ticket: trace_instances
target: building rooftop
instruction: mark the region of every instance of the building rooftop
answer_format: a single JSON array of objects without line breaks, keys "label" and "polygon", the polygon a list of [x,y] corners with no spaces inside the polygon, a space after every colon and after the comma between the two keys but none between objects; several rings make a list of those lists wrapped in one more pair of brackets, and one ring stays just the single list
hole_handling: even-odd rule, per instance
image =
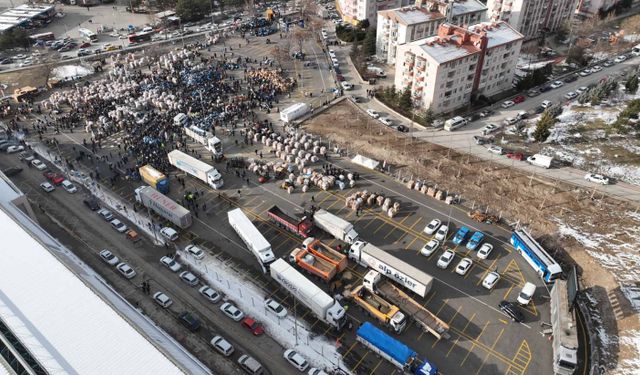
[{"label": "building rooftop", "polygon": [[[437,6],[430,6],[429,4],[419,7],[411,6],[381,11],[378,13],[386,17],[393,19],[397,22],[406,25],[414,25],[428,22],[433,20],[445,18],[445,15],[439,11]],[[465,0],[463,1],[457,1],[453,3],[453,17],[469,13],[486,11],[486,6],[477,0]],[[440,5],[444,7],[444,3]],[[439,4],[437,1],[435,5]]]},{"label": "building rooftop", "polygon": [[480,51],[478,47],[469,44],[459,45],[455,42],[461,37],[454,35],[447,40],[439,37],[431,37],[412,42],[411,44],[419,46],[419,48],[437,62],[442,63],[462,58],[471,55]]},{"label": "building rooftop", "polygon": [[463,15],[464,14],[476,12],[483,12],[487,10],[487,8],[484,4],[477,0],[467,0],[463,1],[455,1],[453,4],[453,16]]},{"label": "building rooftop", "polygon": [[469,27],[469,30],[475,33],[485,33],[488,40],[487,48],[492,48],[504,44],[516,41],[524,38],[524,36],[507,23],[503,21],[497,22],[483,22]]}]

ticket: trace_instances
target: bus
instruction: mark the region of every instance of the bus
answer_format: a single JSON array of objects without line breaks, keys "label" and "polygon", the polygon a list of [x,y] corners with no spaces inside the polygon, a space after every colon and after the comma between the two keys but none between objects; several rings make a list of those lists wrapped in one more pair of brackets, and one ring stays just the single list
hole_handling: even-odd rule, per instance
[{"label": "bus", "polygon": [[96,33],[88,29],[83,28],[79,28],[78,31],[82,37],[84,37],[87,41],[92,42],[96,42],[98,41],[98,37]]},{"label": "bus", "polygon": [[640,44],[639,44],[635,46],[634,46],[632,50],[632,54],[635,56],[640,56]]},{"label": "bus", "polygon": [[34,42],[43,41],[50,41],[55,40],[55,38],[54,33],[50,32],[46,32],[46,33],[35,34],[28,37]]},{"label": "bus", "polygon": [[151,41],[153,33],[152,31],[150,32],[142,32],[130,34],[128,36],[128,40],[130,44],[136,44]]},{"label": "bus", "polygon": [[545,282],[550,283],[562,275],[562,270],[559,264],[542,248],[538,242],[534,240],[532,236],[524,230],[518,229],[512,233],[510,241],[515,248],[524,258],[529,264],[539,275]]}]

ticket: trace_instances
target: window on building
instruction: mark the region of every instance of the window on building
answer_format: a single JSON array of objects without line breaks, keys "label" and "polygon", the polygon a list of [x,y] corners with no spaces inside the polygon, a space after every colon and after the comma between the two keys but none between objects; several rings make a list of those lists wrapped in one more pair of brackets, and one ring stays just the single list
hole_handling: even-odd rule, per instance
[{"label": "window on building", "polygon": [[475,70],[475,66],[473,65],[469,65],[469,69],[467,70],[471,71]]},{"label": "window on building", "polygon": [[453,91],[446,91],[444,94],[445,98],[446,96],[447,98],[451,96],[452,92]]}]

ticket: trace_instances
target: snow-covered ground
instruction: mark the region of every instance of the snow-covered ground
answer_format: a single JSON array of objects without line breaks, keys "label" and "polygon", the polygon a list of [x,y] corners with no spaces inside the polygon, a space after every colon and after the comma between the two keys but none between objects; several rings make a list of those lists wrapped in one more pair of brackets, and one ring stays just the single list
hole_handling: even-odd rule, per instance
[{"label": "snow-covered ground", "polygon": [[51,75],[60,79],[80,77],[86,76],[93,73],[93,70],[83,66],[79,65],[63,65],[65,66],[60,66],[53,69]]},{"label": "snow-covered ground", "polygon": [[269,293],[226,264],[211,256],[206,256],[201,260],[197,260],[183,251],[179,251],[180,258],[183,263],[187,264],[194,270],[213,288],[225,294],[227,298],[231,300],[244,312],[262,322],[267,333],[285,348],[293,348],[303,355],[314,367],[328,371],[339,368],[346,373],[351,373],[343,362],[334,342],[330,342],[327,338],[314,334],[307,323],[301,320],[296,320],[290,312],[285,318],[281,319],[267,312],[264,306],[264,301]]}]

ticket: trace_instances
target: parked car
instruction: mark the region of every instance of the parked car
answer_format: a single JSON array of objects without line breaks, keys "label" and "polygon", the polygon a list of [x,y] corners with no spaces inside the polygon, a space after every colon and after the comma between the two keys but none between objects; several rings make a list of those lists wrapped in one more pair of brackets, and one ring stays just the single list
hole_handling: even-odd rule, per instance
[{"label": "parked car", "polygon": [[480,117],[483,118],[490,116],[494,111],[490,109],[486,109],[482,111],[479,114]]},{"label": "parked car", "polygon": [[454,244],[459,245],[463,242],[470,231],[466,226],[462,226],[464,227],[459,228],[452,241]]},{"label": "parked car", "polygon": [[7,147],[6,151],[8,155],[9,154],[15,153],[17,152],[24,151],[24,146],[20,145],[14,145]]},{"label": "parked car", "polygon": [[246,328],[255,336],[259,336],[263,334],[264,332],[264,328],[261,323],[250,317],[247,317],[242,320],[241,325]]},{"label": "parked car", "polygon": [[279,303],[272,299],[267,299],[266,301],[265,299],[265,304],[266,310],[271,312],[280,318],[284,318],[287,314],[287,312],[286,308]]},{"label": "parked car", "polygon": [[570,83],[575,81],[580,77],[576,74],[569,75],[571,76],[566,77],[564,81],[567,83]]},{"label": "parked car", "polygon": [[587,68],[580,72],[579,73],[580,76],[585,77],[592,74],[593,72],[592,73],[591,69]]},{"label": "parked car", "polygon": [[618,63],[625,62],[623,61],[627,60],[627,56],[623,55],[621,55],[617,56],[614,60],[614,62]]},{"label": "parked car", "polygon": [[435,235],[435,239],[441,241],[445,241],[448,233],[448,229],[449,229],[448,225],[442,225],[437,231]]},{"label": "parked car", "polygon": [[340,82],[341,86],[344,90],[348,91],[353,89],[353,84],[350,83],[345,81],[341,81],[343,82]]},{"label": "parked car", "polygon": [[517,305],[511,302],[502,300],[499,304],[499,309],[503,312],[508,316],[515,322],[519,323],[524,322],[524,316],[517,306]]},{"label": "parked car", "polygon": [[112,213],[108,210],[103,208],[103,209],[98,210],[98,212],[97,213],[105,220],[110,222],[114,217]]},{"label": "parked car", "polygon": [[114,219],[110,221],[111,226],[119,232],[122,233],[126,232],[128,229],[128,227],[118,219]]},{"label": "parked car", "polygon": [[134,269],[126,263],[122,262],[123,263],[119,263],[116,267],[117,269],[125,278],[130,279],[136,276],[136,273]]},{"label": "parked car", "polygon": [[99,255],[102,259],[104,261],[110,265],[114,266],[118,264],[120,259],[116,256],[110,251],[106,249],[104,249],[100,251]]},{"label": "parked car", "polygon": [[542,93],[552,90],[552,89],[551,85],[547,84],[542,86],[539,89],[540,92]]},{"label": "parked car", "polygon": [[205,297],[208,300],[213,303],[216,303],[220,301],[222,297],[221,296],[218,292],[206,285],[199,289],[199,293]]},{"label": "parked car", "polygon": [[424,245],[420,251],[421,254],[425,256],[430,256],[437,250],[440,245],[439,241],[435,239],[432,239]]},{"label": "parked car", "polygon": [[541,104],[540,106],[545,109],[550,108],[553,104],[552,102],[548,100],[544,100]]},{"label": "parked car", "polygon": [[195,245],[191,244],[185,247],[185,251],[194,257],[195,259],[200,260],[204,258],[205,254],[205,253],[202,249]]},{"label": "parked car", "polygon": [[596,65],[592,67],[591,68],[591,72],[594,73],[599,72],[603,70],[603,67],[599,66],[600,65]]},{"label": "parked car", "polygon": [[460,261],[456,267],[455,272],[460,275],[462,276],[466,275],[466,274],[472,266],[473,265],[473,261],[469,258],[464,257],[461,261]]},{"label": "parked car", "polygon": [[580,95],[585,92],[589,90],[588,87],[582,86],[576,89],[576,93],[578,93]]},{"label": "parked car", "polygon": [[182,267],[180,263],[176,262],[172,257],[167,256],[163,256],[160,260],[161,264],[165,266],[174,272],[178,272]]},{"label": "parked car", "polygon": [[43,172],[43,175],[47,180],[55,185],[59,185],[65,180],[64,176],[58,173],[52,172]]},{"label": "parked car", "polygon": [[76,193],[78,190],[76,186],[72,183],[66,179],[62,181],[61,185],[65,191],[66,191],[71,194]]},{"label": "parked car", "polygon": [[47,182],[42,182],[40,185],[40,186],[44,191],[48,193],[54,191],[55,189],[55,188],[51,183]]},{"label": "parked car", "polygon": [[496,285],[500,278],[500,275],[496,272],[491,272],[487,274],[482,283],[482,286],[487,289],[491,290]]},{"label": "parked car", "polygon": [[592,182],[597,183],[604,185],[608,185],[610,183],[610,179],[607,177],[603,175],[599,174],[592,174],[590,173],[585,175],[585,180]]},{"label": "parked car", "polygon": [[42,162],[38,159],[35,159],[31,161],[32,166],[34,167],[38,170],[46,170],[47,168],[46,164]]},{"label": "parked car", "polygon": [[507,108],[509,108],[515,105],[515,103],[513,101],[509,100],[504,102],[503,102],[501,106],[506,109]]},{"label": "parked car", "polygon": [[488,124],[481,129],[483,135],[486,135],[491,133],[494,132],[500,128],[498,125],[494,124]]},{"label": "parked car", "polygon": [[571,100],[577,97],[579,95],[575,92],[571,91],[564,95],[564,98],[568,100]]},{"label": "parked car", "polygon": [[156,292],[153,296],[154,301],[164,308],[167,308],[172,305],[173,301],[165,294],[161,292]]},{"label": "parked car", "polygon": [[504,125],[508,126],[516,124],[519,120],[520,119],[512,117],[508,117],[503,121]]},{"label": "parked car", "polygon": [[366,111],[368,115],[375,119],[378,119],[380,116],[380,114],[376,111],[372,109],[367,109]]},{"label": "parked car", "polygon": [[309,367],[307,360],[301,355],[296,351],[292,349],[289,349],[284,352],[284,359],[286,360],[293,366],[300,371],[304,371]]},{"label": "parked car", "polygon": [[95,211],[99,210],[100,208],[99,204],[97,200],[97,199],[90,197],[92,198],[85,198],[83,201],[83,202],[90,210]]},{"label": "parked car", "polygon": [[432,235],[435,233],[442,223],[441,220],[437,219],[433,219],[430,223],[426,225],[424,229],[424,233],[428,235]]},{"label": "parked car", "polygon": [[182,312],[179,316],[179,320],[183,326],[187,328],[192,332],[196,331],[200,328],[201,324],[200,320],[194,315],[192,313],[188,312],[184,311],[186,312]]},{"label": "parked car", "polygon": [[444,252],[439,258],[437,262],[437,267],[444,269],[446,269],[451,263],[455,256],[455,254],[452,250],[448,249],[444,251]]},{"label": "parked car", "polygon": [[173,241],[177,240],[178,236],[178,233],[173,228],[167,227],[163,227],[162,229],[161,227],[160,233],[162,236],[171,241]]},{"label": "parked car", "polygon": [[531,89],[527,91],[527,95],[530,97],[534,97],[540,95],[540,91],[536,89]]},{"label": "parked car", "polygon": [[189,271],[183,271],[179,276],[182,280],[190,286],[195,286],[198,284],[199,280],[194,274]]},{"label": "parked car", "polygon": [[487,148],[487,150],[490,152],[495,154],[502,155],[504,151],[502,147],[494,145],[492,145]]},{"label": "parked car", "polygon": [[467,249],[471,250],[475,250],[480,244],[483,240],[485,236],[482,232],[478,231],[476,231],[469,240],[466,246]]},{"label": "parked car", "polygon": [[210,343],[214,348],[217,351],[226,357],[230,356],[234,352],[234,348],[233,345],[219,335],[215,335],[211,340]]},{"label": "parked car", "polygon": [[393,125],[393,120],[388,117],[382,117],[378,120],[383,124],[387,126],[389,126]]},{"label": "parked car", "polygon": [[517,104],[524,102],[526,99],[526,97],[522,95],[517,95],[513,100],[514,103]]},{"label": "parked car", "polygon": [[220,308],[221,311],[228,317],[237,322],[241,320],[244,316],[244,313],[237,308],[236,306],[229,302],[225,302],[227,303],[222,304]]},{"label": "parked car", "polygon": [[477,253],[478,258],[483,259],[487,259],[489,255],[492,251],[493,249],[493,245],[485,242],[480,248]]}]

